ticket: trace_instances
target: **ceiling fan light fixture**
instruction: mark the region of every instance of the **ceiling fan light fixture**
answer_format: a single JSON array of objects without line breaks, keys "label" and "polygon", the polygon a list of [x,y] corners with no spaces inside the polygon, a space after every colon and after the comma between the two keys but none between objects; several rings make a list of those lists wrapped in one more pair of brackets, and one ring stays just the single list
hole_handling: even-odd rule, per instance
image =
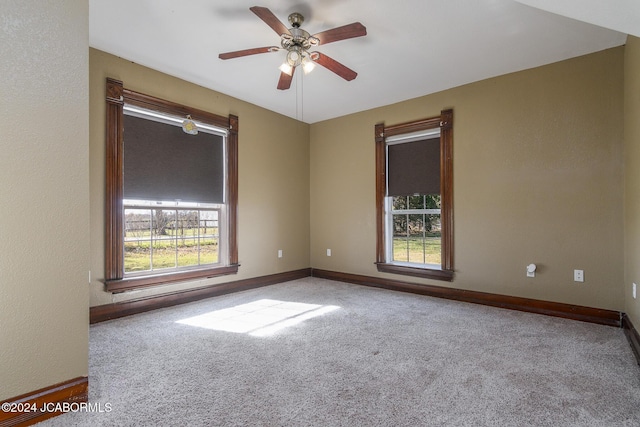
[{"label": "ceiling fan light fixture", "polygon": [[308,57],[310,56],[305,56],[302,60],[302,65],[304,73],[307,74],[311,72],[315,67],[315,63]]},{"label": "ceiling fan light fixture", "polygon": [[301,64],[303,59],[303,54],[300,50],[299,47],[295,46],[295,47],[289,50],[286,57],[287,61],[287,62],[291,67],[295,67]]},{"label": "ceiling fan light fixture", "polygon": [[285,62],[279,66],[280,71],[290,76],[292,76],[293,72],[293,67],[287,62]]}]

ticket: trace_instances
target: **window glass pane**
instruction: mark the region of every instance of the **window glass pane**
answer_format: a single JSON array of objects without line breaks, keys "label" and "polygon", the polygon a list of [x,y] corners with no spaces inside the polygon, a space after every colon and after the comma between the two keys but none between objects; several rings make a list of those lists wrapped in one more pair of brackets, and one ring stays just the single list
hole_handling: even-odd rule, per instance
[{"label": "window glass pane", "polygon": [[441,264],[441,227],[440,218],[441,198],[439,194],[426,195],[396,196],[392,198],[392,211],[404,211],[404,214],[393,214],[393,224],[392,261],[420,264]]},{"label": "window glass pane", "polygon": [[393,261],[404,262],[409,262],[408,232],[407,229],[408,219],[408,215],[401,214],[399,215],[393,215],[393,240],[392,257]]},{"label": "window glass pane", "polygon": [[152,255],[152,267],[154,270],[164,268],[172,268],[176,266],[176,210],[170,210],[154,209],[153,214],[152,230],[153,234]]},{"label": "window glass pane", "polygon": [[417,263],[425,263],[425,239],[424,216],[423,214],[412,214],[408,216],[408,222],[407,226],[408,232],[408,262]]},{"label": "window glass pane", "polygon": [[200,211],[200,264],[219,263],[219,211]]},{"label": "window glass pane", "polygon": [[440,209],[441,207],[441,198],[440,194],[431,194],[425,196],[425,208],[428,209]]},{"label": "window glass pane", "polygon": [[219,250],[220,236],[220,209],[145,209],[138,206],[125,206],[125,273],[134,273],[144,271],[152,271],[160,269],[196,267],[200,265],[215,264],[220,262]]},{"label": "window glass pane", "polygon": [[198,246],[199,237],[198,234],[198,211],[188,210],[178,211],[177,230],[177,263],[178,267],[195,266],[199,265]]},{"label": "window glass pane", "polygon": [[425,262],[429,264],[441,264],[441,250],[442,246],[441,239],[441,215],[435,214],[425,215]]},{"label": "window glass pane", "polygon": [[407,201],[408,197],[406,196],[393,196],[392,199],[392,210],[402,210],[407,209],[408,204]]},{"label": "window glass pane", "polygon": [[124,262],[125,272],[147,271],[151,269],[151,211],[147,209],[125,209],[124,222],[125,229],[124,244]]},{"label": "window glass pane", "polygon": [[441,209],[441,198],[440,194],[430,194],[428,195],[397,196],[392,196],[392,210],[423,209]]},{"label": "window glass pane", "polygon": [[424,204],[425,196],[421,195],[414,195],[412,196],[408,196],[408,208],[406,209],[422,209],[426,206]]}]

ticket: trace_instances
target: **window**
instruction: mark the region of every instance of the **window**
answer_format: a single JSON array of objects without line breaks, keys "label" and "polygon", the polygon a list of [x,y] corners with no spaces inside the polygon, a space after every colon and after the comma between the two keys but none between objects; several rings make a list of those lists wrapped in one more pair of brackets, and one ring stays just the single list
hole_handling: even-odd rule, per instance
[{"label": "window", "polygon": [[[238,121],[236,116],[223,117],[128,90],[118,81],[107,78],[107,176],[105,274],[107,290],[118,292],[135,288],[177,281],[236,273],[238,268],[236,237],[237,173],[237,149]],[[188,115],[197,124],[198,134],[188,134],[182,130],[182,122]]]},{"label": "window", "polygon": [[449,281],[453,280],[453,209],[452,180],[452,136],[453,110],[444,110],[438,117],[386,127],[382,123],[375,126],[376,144],[377,266],[380,271]]}]

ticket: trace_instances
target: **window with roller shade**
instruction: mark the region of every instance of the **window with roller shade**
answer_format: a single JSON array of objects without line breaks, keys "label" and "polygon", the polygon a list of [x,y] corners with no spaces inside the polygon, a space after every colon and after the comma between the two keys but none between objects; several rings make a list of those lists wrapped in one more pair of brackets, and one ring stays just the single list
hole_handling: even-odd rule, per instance
[{"label": "window with roller shade", "polygon": [[[238,271],[236,227],[237,208],[238,118],[232,115],[225,117],[125,89],[120,81],[107,78],[106,186],[105,279],[107,290],[116,292],[178,281],[233,274]],[[195,134],[186,133],[181,126],[187,117],[191,118],[199,131]]]},{"label": "window with roller shade", "polygon": [[387,127],[381,124],[376,126],[376,144],[378,224],[378,237],[377,264],[380,271],[445,280],[453,280],[453,263],[452,170],[452,111],[446,110],[438,117]]},{"label": "window with roller shade", "polygon": [[224,188],[225,184],[224,149],[226,134],[225,130],[199,124],[197,134],[189,134],[182,131],[180,118],[134,107],[124,104],[124,200],[124,275],[131,275],[220,265],[226,250],[223,238],[226,232]]},{"label": "window with roller shade", "polygon": [[439,129],[435,132],[423,133],[387,139],[387,194],[386,201],[388,244],[388,258],[391,262],[424,265],[439,268],[441,264],[441,222],[440,171],[440,142]]}]

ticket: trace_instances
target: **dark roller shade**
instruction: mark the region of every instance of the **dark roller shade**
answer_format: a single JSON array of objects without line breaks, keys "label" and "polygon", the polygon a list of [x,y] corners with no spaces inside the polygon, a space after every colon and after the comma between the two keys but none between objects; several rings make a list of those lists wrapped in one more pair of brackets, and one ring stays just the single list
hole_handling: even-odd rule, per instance
[{"label": "dark roller shade", "polygon": [[205,203],[223,203],[224,191],[224,159],[223,140],[221,136],[201,132],[196,135],[185,134],[180,127],[131,116],[124,114],[124,199],[166,201],[176,200]]},{"label": "dark roller shade", "polygon": [[388,196],[405,196],[417,194],[423,195],[440,193],[440,138],[433,138],[424,140],[388,145],[388,169],[387,173],[388,179]]}]

